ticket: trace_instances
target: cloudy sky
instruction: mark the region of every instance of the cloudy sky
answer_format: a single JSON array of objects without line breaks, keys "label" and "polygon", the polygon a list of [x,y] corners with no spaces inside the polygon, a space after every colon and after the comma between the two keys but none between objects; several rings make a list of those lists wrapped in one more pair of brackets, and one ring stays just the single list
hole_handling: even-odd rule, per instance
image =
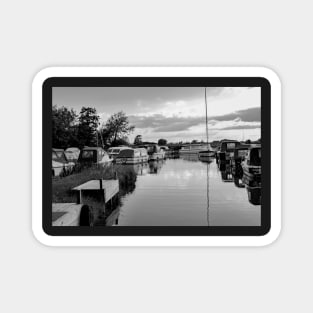
[{"label": "cloudy sky", "polygon": [[[169,142],[199,140],[206,140],[204,88],[198,87],[68,87],[53,87],[53,104],[73,108],[78,114],[82,106],[95,107],[101,118],[101,123],[105,123],[110,115],[122,110],[129,116],[130,123],[135,126],[135,131],[129,137],[132,142],[136,135],[141,134],[144,141],[156,141],[161,138],[166,138]],[[254,140],[260,138],[261,109],[261,91],[259,87],[254,88],[232,87],[207,87],[209,141],[218,140],[225,138],[242,140],[250,139]]]}]

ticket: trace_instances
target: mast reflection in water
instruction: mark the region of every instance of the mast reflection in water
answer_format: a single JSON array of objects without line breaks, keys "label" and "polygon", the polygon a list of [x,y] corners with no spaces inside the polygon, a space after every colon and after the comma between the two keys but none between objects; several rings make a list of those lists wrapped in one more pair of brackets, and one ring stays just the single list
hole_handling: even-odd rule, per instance
[{"label": "mast reflection in water", "polygon": [[225,172],[219,170],[215,162],[202,162],[190,156],[186,156],[182,159],[169,159],[165,161],[151,162],[147,164],[127,165],[114,165],[114,169],[117,173],[120,185],[120,194],[114,206],[106,216],[106,220],[103,224],[110,226],[260,226],[261,220],[261,206],[256,197],[247,195],[247,191],[240,179],[234,176],[230,169]]}]

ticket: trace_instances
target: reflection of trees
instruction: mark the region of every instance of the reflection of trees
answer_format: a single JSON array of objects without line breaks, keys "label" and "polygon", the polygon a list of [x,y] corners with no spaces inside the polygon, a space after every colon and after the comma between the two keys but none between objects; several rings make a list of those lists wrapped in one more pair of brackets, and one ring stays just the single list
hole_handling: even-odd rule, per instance
[{"label": "reflection of trees", "polygon": [[233,182],[234,180],[233,174],[232,172],[232,168],[230,166],[227,166],[223,167],[223,170],[221,170],[221,177],[224,182]]},{"label": "reflection of trees", "polygon": [[137,174],[138,169],[137,165],[115,165],[114,169],[116,173],[117,177],[119,181],[119,193],[121,196],[125,196],[126,194],[131,193],[133,192],[136,186]]},{"label": "reflection of trees", "polygon": [[117,225],[120,211],[120,208],[122,204],[122,197],[133,192],[136,187],[137,175],[144,175],[144,173],[147,169],[147,164],[132,164],[134,165],[126,164],[115,164],[112,169],[116,176],[119,181],[119,195],[114,198],[112,202],[106,204],[104,217],[103,222],[104,220],[104,225],[109,226]]}]

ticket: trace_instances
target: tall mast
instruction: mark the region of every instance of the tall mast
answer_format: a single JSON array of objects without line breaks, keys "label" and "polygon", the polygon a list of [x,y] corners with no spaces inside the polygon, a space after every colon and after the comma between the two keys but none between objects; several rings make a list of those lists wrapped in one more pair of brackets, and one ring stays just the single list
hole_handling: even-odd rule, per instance
[{"label": "tall mast", "polygon": [[[209,216],[209,163],[207,163],[207,222],[208,226],[210,225]],[[206,116],[206,131],[207,145],[207,149],[209,150],[208,133],[208,124],[207,107],[207,103],[206,86],[205,88],[205,98]]]},{"label": "tall mast", "polygon": [[207,145],[207,149],[209,149],[208,136],[208,123],[207,108],[207,99],[206,90],[206,86],[205,89],[205,100],[206,116],[206,133]]}]

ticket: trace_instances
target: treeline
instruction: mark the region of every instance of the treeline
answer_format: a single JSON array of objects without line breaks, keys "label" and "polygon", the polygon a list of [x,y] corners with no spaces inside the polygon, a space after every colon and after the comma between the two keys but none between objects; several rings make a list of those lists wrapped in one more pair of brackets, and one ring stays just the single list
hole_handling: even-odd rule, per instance
[{"label": "treeline", "polygon": [[69,147],[77,147],[81,149],[85,146],[107,146],[124,144],[128,144],[128,135],[134,130],[134,126],[129,125],[128,117],[126,115],[123,111],[117,112],[110,117],[105,124],[100,125],[100,117],[97,113],[96,109],[91,107],[82,107],[78,115],[73,109],[69,109],[63,106],[61,108],[54,105],[52,109],[52,146],[55,148],[60,148],[65,149]]}]

